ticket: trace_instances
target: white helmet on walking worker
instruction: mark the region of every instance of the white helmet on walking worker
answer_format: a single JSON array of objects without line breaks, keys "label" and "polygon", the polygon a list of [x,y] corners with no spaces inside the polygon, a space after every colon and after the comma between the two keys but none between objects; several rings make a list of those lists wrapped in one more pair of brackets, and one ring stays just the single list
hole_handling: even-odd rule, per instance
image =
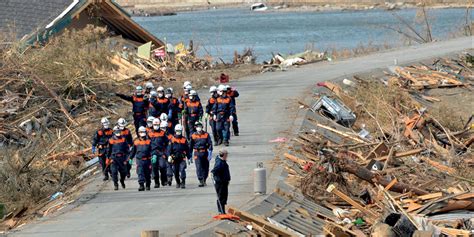
[{"label": "white helmet on walking worker", "polygon": [[219,95],[223,95],[223,94],[226,89],[227,88],[223,85],[219,85],[217,88],[217,92]]},{"label": "white helmet on walking worker", "polygon": [[191,90],[189,94],[191,96],[197,96],[197,92],[195,90]]},{"label": "white helmet on walking worker", "polygon": [[127,123],[127,121],[123,118],[119,118],[117,123],[118,127],[122,130],[126,127]]},{"label": "white helmet on walking worker", "polygon": [[217,92],[217,87],[215,86],[211,86],[209,90],[210,94],[211,93]]},{"label": "white helmet on walking worker", "polygon": [[157,88],[157,92],[164,92],[165,88],[164,90],[164,87],[160,86]]},{"label": "white helmet on walking worker", "polygon": [[145,84],[145,88],[148,89],[154,89],[154,86],[152,82],[148,82]]},{"label": "white helmet on walking worker", "polygon": [[143,90],[142,86],[137,86],[135,89],[135,94],[138,96],[142,95]]},{"label": "white helmet on walking worker", "polygon": [[167,88],[165,92],[166,99],[167,98],[171,98],[173,94],[173,89],[171,88]]},{"label": "white helmet on walking worker", "polygon": [[110,124],[109,120],[105,117],[104,116],[101,120],[102,127],[106,129],[108,129]]},{"label": "white helmet on walking worker", "polygon": [[186,88],[187,86],[191,86],[191,82],[189,81],[185,81],[183,84],[183,88]]},{"label": "white helmet on walking worker", "polygon": [[160,120],[163,121],[167,121],[168,119],[168,115],[166,113],[162,113],[160,116]]},{"label": "white helmet on walking worker", "polygon": [[156,118],[152,116],[149,116],[147,119],[147,127],[152,127],[154,119]]},{"label": "white helmet on walking worker", "polygon": [[146,128],[142,126],[140,126],[138,130],[138,135],[141,137],[145,137],[146,135]]},{"label": "white helmet on walking worker", "polygon": [[152,121],[153,129],[155,130],[159,130],[160,126],[160,122],[161,122],[159,118],[154,118],[153,123]]},{"label": "white helmet on walking worker", "polygon": [[150,96],[153,97],[157,97],[158,95],[157,91],[153,90],[150,92]]},{"label": "white helmet on walking worker", "polygon": [[161,129],[166,130],[168,126],[168,122],[166,121],[161,121],[160,125],[159,126]]},{"label": "white helmet on walking worker", "polygon": [[183,128],[181,124],[177,124],[175,127],[175,131],[176,135],[182,135]]},{"label": "white helmet on walking worker", "polygon": [[184,91],[185,93],[191,91],[192,90],[192,86],[190,85],[186,85],[188,86],[184,87]]},{"label": "white helmet on walking worker", "polygon": [[228,91],[232,88],[231,87],[230,85],[225,85],[227,91]]}]

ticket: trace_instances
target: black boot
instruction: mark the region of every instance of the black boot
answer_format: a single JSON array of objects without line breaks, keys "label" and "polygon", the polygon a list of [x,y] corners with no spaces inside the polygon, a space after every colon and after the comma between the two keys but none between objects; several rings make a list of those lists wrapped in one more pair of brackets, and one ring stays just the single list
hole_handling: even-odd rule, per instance
[{"label": "black boot", "polygon": [[166,181],[162,181],[161,184],[162,186],[166,186],[167,184],[167,182]]},{"label": "black boot", "polygon": [[203,180],[203,185],[206,186],[207,186],[206,179]]},{"label": "black boot", "polygon": [[159,181],[155,180],[155,183],[154,188],[159,188],[160,186]]},{"label": "black boot", "polygon": [[185,189],[185,180],[182,180],[181,183],[180,187],[182,188],[180,189]]},{"label": "black boot", "polygon": [[114,183],[114,190],[118,190],[118,183]]},{"label": "black boot", "polygon": [[139,184],[138,192],[139,191],[145,191],[145,188],[143,184]]},{"label": "black boot", "polygon": [[170,186],[172,185],[172,177],[168,177],[167,181],[167,185]]},{"label": "black boot", "polygon": [[199,183],[198,187],[204,187],[204,182],[201,178],[199,181]]},{"label": "black boot", "polygon": [[224,141],[224,145],[227,146],[229,146],[229,141]]},{"label": "black boot", "polygon": [[126,188],[124,180],[119,181],[121,182],[121,185],[124,190]]},{"label": "black boot", "polygon": [[150,189],[150,183],[147,183],[146,186],[146,190],[149,191]]},{"label": "black boot", "polygon": [[222,142],[222,139],[219,139],[218,142],[217,146],[218,144],[218,146],[222,144],[223,140]]},{"label": "black boot", "polygon": [[180,188],[180,183],[176,183],[176,188]]},{"label": "black boot", "polygon": [[103,181],[105,181],[109,180],[109,177],[107,173],[104,175]]}]

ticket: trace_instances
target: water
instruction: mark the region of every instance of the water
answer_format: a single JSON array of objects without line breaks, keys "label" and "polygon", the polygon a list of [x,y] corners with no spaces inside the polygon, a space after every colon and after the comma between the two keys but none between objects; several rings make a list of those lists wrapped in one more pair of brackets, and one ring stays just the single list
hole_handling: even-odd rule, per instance
[{"label": "water", "polygon": [[[315,12],[252,12],[246,9],[220,9],[215,10],[178,13],[176,16],[139,17],[133,18],[149,31],[164,41],[174,44],[181,42],[188,43],[191,38],[199,49],[198,53],[202,55],[209,54],[215,57],[220,57],[227,61],[232,60],[234,50],[241,52],[244,48],[251,47],[255,52],[259,61],[271,59],[271,52],[286,54],[303,52],[308,46],[316,49],[339,48],[354,48],[361,44],[371,43],[377,45],[389,44],[394,45],[401,45],[401,35],[387,29],[385,26],[396,27],[401,26],[391,12],[381,10],[359,11]],[[432,24],[433,37],[437,39],[443,39],[460,29],[465,19],[465,9],[435,9],[427,11]],[[410,22],[415,21],[416,9],[406,9],[395,12],[399,15]]]}]

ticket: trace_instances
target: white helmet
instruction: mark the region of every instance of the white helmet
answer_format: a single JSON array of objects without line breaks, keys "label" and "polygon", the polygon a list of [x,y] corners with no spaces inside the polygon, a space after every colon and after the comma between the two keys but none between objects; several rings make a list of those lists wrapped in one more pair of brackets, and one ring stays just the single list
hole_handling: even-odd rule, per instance
[{"label": "white helmet", "polygon": [[226,86],[225,86],[221,84],[221,86],[220,84],[217,88],[217,91],[225,91],[226,90]]},{"label": "white helmet", "polygon": [[191,90],[189,94],[191,96],[196,96],[197,94],[198,93],[194,90]]},{"label": "white helmet", "polygon": [[160,86],[157,88],[157,92],[164,92],[164,87]]},{"label": "white helmet", "polygon": [[104,116],[101,120],[101,125],[102,123],[103,128],[108,129],[110,124],[109,120],[105,117]]},{"label": "white helmet", "polygon": [[168,115],[166,113],[162,113],[160,116],[160,120],[163,121],[167,121],[168,119]]},{"label": "white helmet", "polygon": [[121,130],[119,126],[114,126],[113,131],[115,132],[113,133],[117,135],[121,134]]},{"label": "white helmet", "polygon": [[168,122],[166,121],[162,121],[160,124],[160,128],[167,128],[168,126]]},{"label": "white helmet", "polygon": [[153,121],[154,121],[155,117],[151,116],[150,115],[147,119],[147,125],[152,125]]},{"label": "white helmet", "polygon": [[158,94],[157,91],[153,90],[150,92],[150,96],[153,97],[157,97]]},{"label": "white helmet", "polygon": [[217,92],[217,87],[215,86],[211,86],[209,90],[210,94],[211,93]]},{"label": "white helmet", "polygon": [[126,127],[127,123],[127,121],[123,118],[119,118],[117,123],[120,129],[122,129]]},{"label": "white helmet", "polygon": [[175,131],[183,131],[183,128],[181,124],[177,124],[175,127]]},{"label": "white helmet", "polygon": [[188,91],[192,90],[192,86],[190,85],[188,85],[184,87],[185,92],[186,91]]},{"label": "white helmet", "polygon": [[231,89],[231,86],[229,85],[225,85],[226,89],[227,90]]},{"label": "white helmet", "polygon": [[186,88],[187,86],[191,86],[191,82],[189,81],[185,81],[183,84],[183,88]]},{"label": "white helmet", "polygon": [[145,88],[150,89],[154,89],[154,86],[152,82],[148,82],[145,84]]},{"label": "white helmet", "polygon": [[135,93],[136,91],[136,95],[140,96],[141,95],[143,90],[142,86],[138,86],[134,89],[136,89]]},{"label": "white helmet", "polygon": [[138,133],[140,137],[142,137],[146,136],[146,128],[142,126],[140,126],[138,130]]},{"label": "white helmet", "polygon": [[169,89],[168,87],[166,93],[168,93],[172,94],[174,92],[173,88],[169,87]]}]

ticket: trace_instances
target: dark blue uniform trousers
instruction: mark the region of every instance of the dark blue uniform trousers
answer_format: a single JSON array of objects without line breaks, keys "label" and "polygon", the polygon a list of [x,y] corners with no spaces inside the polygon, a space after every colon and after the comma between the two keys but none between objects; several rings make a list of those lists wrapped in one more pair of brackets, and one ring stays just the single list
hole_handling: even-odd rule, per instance
[{"label": "dark blue uniform trousers", "polygon": [[196,170],[196,173],[199,180],[203,180],[204,181],[208,178],[209,170],[208,152],[201,152],[195,151],[194,154]]},{"label": "dark blue uniform trousers", "polygon": [[147,160],[137,160],[137,167],[138,183],[142,185],[145,184],[147,185],[145,186],[150,186],[151,180],[151,160],[149,159],[145,159]]}]

